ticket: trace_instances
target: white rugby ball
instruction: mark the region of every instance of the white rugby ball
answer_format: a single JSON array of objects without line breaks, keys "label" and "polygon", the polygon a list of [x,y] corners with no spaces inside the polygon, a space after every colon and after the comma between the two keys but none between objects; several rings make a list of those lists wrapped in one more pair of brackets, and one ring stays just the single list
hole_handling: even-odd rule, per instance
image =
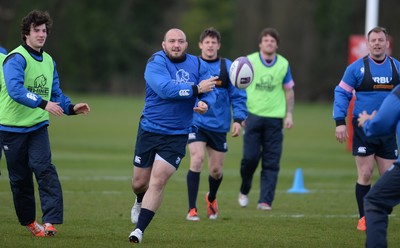
[{"label": "white rugby ball", "polygon": [[230,68],[229,76],[232,84],[236,87],[240,89],[244,89],[248,87],[252,82],[254,77],[254,72],[253,67],[251,63],[248,59],[247,57],[242,56],[233,61],[233,62]]}]

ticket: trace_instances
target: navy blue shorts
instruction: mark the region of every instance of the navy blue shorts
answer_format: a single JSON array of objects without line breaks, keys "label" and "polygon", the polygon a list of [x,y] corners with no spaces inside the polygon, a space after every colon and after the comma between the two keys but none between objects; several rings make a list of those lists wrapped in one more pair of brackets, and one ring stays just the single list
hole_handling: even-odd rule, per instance
[{"label": "navy blue shorts", "polygon": [[398,148],[397,143],[396,134],[394,133],[390,135],[375,137],[367,137],[363,131],[362,128],[358,127],[358,123],[356,118],[353,118],[353,131],[354,129],[353,139],[352,154],[355,156],[368,156],[374,154],[382,158],[387,159],[397,159],[398,155]]},{"label": "navy blue shorts", "polygon": [[173,165],[177,170],[179,166],[186,153],[187,138],[188,136],[186,134],[182,135],[167,135],[150,132],[145,131],[139,126],[137,138],[133,163],[136,166],[142,168],[147,168],[153,165],[156,154],[172,165]]},{"label": "navy blue shorts", "polygon": [[205,142],[207,146],[208,146],[217,151],[222,152],[227,152],[228,150],[227,142],[226,133],[215,132],[203,129],[204,128],[198,128],[198,129],[197,133],[191,133],[189,134],[188,143],[190,143],[198,141]]}]

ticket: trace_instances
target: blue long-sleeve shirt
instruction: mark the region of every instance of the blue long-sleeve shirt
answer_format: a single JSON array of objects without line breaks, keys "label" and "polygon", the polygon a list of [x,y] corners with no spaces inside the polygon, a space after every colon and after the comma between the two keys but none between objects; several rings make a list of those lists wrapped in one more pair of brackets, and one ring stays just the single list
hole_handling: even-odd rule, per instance
[{"label": "blue long-sleeve shirt", "polygon": [[[396,131],[397,124],[400,120],[400,85],[395,87],[391,93],[386,97],[374,118],[365,121],[363,127],[364,133],[368,136],[377,136],[386,135],[392,133]],[[366,113],[371,114],[371,111]]]},{"label": "blue long-sleeve shirt", "polygon": [[[219,132],[224,133],[229,132],[232,116],[234,121],[239,122],[239,123],[246,119],[247,115],[246,99],[247,99],[246,91],[233,86],[228,77],[226,77],[227,82],[224,82],[222,86],[218,86],[215,88],[216,92],[216,101],[205,114],[194,113],[194,124],[199,127],[215,132]],[[221,79],[221,59],[219,58],[212,61],[206,61],[209,65],[212,76],[219,76],[219,82]],[[233,62],[225,58],[226,72],[229,76],[229,69],[232,63]]]},{"label": "blue long-sleeve shirt", "polygon": [[[365,71],[363,59],[362,57],[347,67],[345,72],[338,86],[336,86],[334,93],[335,97],[333,109],[333,117],[336,122],[344,124],[344,121],[347,115],[347,110],[354,91],[355,89],[356,99],[353,114],[355,118],[364,110],[370,113],[375,110],[379,109],[381,104],[390,91],[377,90],[363,91],[358,91],[357,89],[361,84],[363,80]],[[372,80],[379,86],[384,86],[391,83],[392,77],[393,69],[395,73],[399,74],[400,63],[396,59],[392,58],[396,68],[392,68],[388,55],[382,63],[377,63],[368,56],[368,62],[370,69]]]},{"label": "blue long-sleeve shirt", "polygon": [[186,58],[181,62],[172,62],[162,50],[152,55],[147,64],[144,75],[146,83],[146,88],[145,105],[142,113],[141,126],[146,131],[170,135],[187,134],[193,131],[193,109],[198,98],[207,103],[209,110],[215,102],[215,94],[213,91],[205,94],[198,94],[197,86],[202,80],[209,79],[211,76],[208,65],[203,61],[194,55],[186,54]]},{"label": "blue long-sleeve shirt", "polygon": [[[397,127],[400,123],[400,85],[397,85],[391,92],[384,100],[378,111],[374,118],[365,121],[363,126],[363,130],[366,135],[371,137],[374,136],[380,136],[390,134],[396,132]],[[400,155],[397,161],[400,162]],[[371,114],[370,111],[366,113]]]}]

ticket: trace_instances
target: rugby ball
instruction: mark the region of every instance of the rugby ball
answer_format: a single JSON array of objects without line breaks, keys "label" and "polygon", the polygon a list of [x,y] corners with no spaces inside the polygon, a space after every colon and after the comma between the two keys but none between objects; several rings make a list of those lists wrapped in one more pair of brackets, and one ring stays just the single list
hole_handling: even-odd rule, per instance
[{"label": "rugby ball", "polygon": [[248,87],[252,82],[254,77],[254,72],[253,67],[251,63],[248,59],[248,58],[243,56],[238,58],[232,63],[232,64],[230,68],[229,75],[232,84],[236,87],[240,89],[244,89]]}]

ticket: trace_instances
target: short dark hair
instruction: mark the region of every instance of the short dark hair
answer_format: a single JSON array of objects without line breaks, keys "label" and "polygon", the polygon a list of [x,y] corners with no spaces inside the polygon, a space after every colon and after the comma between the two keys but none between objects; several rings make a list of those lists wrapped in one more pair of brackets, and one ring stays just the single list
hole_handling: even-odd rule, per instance
[{"label": "short dark hair", "polygon": [[275,28],[266,28],[262,30],[259,36],[259,45],[262,41],[263,37],[264,37],[268,35],[272,36],[276,41],[279,46],[280,38],[280,36],[278,32]]},{"label": "short dark hair", "polygon": [[212,27],[209,28],[206,28],[200,35],[200,42],[204,42],[202,41],[207,37],[216,38],[219,44],[221,41],[221,37],[220,32],[216,29]]},{"label": "short dark hair", "polygon": [[46,31],[48,35],[49,33],[53,23],[53,21],[47,11],[34,10],[29,13],[22,19],[20,29],[21,27],[21,37],[25,42],[26,38],[25,35],[29,35],[31,27],[32,24],[34,28],[35,27],[44,24],[46,25]]},{"label": "short dark hair", "polygon": [[378,33],[383,32],[385,35],[387,40],[388,36],[388,33],[386,29],[382,27],[376,26],[378,27],[375,27],[368,32],[367,37],[369,41],[370,34],[373,33],[371,32]]}]

